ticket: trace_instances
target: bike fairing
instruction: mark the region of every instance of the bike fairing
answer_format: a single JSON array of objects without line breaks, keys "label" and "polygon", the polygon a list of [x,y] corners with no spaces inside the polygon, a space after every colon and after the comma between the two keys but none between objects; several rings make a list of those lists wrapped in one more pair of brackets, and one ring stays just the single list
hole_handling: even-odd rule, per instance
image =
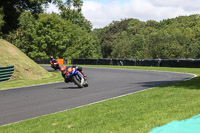
[{"label": "bike fairing", "polygon": [[[65,71],[63,66],[62,65],[61,70],[62,71],[64,72],[62,74],[65,79],[70,78],[72,78],[70,77],[74,75],[72,74],[77,74],[81,79],[83,76],[84,75],[80,74],[80,72],[75,66],[74,68],[72,67],[67,66],[69,67],[65,67]],[[67,84],[69,82],[71,82],[67,80]],[[77,70],[79,71],[76,71]]]},{"label": "bike fairing", "polygon": [[60,69],[59,64],[60,63],[56,60],[53,60],[51,63],[51,67],[56,70],[56,69]]},{"label": "bike fairing", "polygon": [[51,67],[55,70],[60,69],[59,62],[54,58],[53,57],[53,56],[50,57],[50,61]]},{"label": "bike fairing", "polygon": [[73,82],[81,88],[83,87],[87,87],[88,85],[87,78],[86,80],[86,75],[83,74],[82,67],[78,67],[74,66],[70,67],[72,66],[64,67],[66,66],[62,66],[60,69],[62,73],[63,78],[64,78],[66,83],[71,82]]},{"label": "bike fairing", "polygon": [[[75,71],[78,69],[74,68],[70,67],[70,69],[69,67],[66,73],[66,76],[69,77],[73,76],[75,74],[79,76],[78,78],[77,76],[75,77],[79,80],[80,77],[82,79],[83,77],[83,76],[79,71]],[[83,83],[84,82],[80,83],[83,84]],[[83,81],[84,80],[82,80],[82,81]]]}]

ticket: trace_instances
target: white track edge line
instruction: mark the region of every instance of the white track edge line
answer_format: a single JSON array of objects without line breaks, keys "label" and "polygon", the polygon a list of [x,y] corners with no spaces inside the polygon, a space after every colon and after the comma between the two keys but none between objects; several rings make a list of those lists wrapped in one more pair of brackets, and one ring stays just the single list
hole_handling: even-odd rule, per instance
[{"label": "white track edge line", "polygon": [[[177,72],[163,71],[149,70],[131,69],[117,68],[102,68],[104,69],[112,69],[117,70],[115,69],[124,70],[130,70],[131,71],[132,70],[141,71],[156,72],[171,73],[186,74],[193,75],[194,77],[193,78],[197,77],[197,75],[190,73],[185,73]],[[20,87],[8,88],[0,89],[0,91],[3,91],[16,89],[25,88],[38,86],[47,85],[61,83],[64,81],[58,81],[58,82],[44,83],[36,85],[38,84],[34,85],[32,85]],[[83,67],[86,68],[100,68],[102,67]]]},{"label": "white track edge line", "polygon": [[[16,124],[27,120],[36,119],[40,117],[43,117],[49,115],[57,114],[62,112],[66,112],[71,110],[76,109],[83,107],[89,106],[95,104],[104,102],[110,100],[119,98],[127,96],[133,94],[145,91],[150,90],[154,88],[157,88],[155,87],[151,87],[153,88],[149,88],[134,92],[125,94],[123,95],[118,96],[102,100],[95,102],[94,102],[87,104],[79,106],[73,108],[60,111],[52,113],[42,115],[28,119],[22,120],[7,124],[3,125],[0,126],[1,127],[7,126],[12,124]],[[191,75],[195,76],[190,78],[190,79],[182,80],[185,81],[189,80],[196,77],[198,75],[192,74]],[[180,80],[181,81],[176,81],[178,82],[182,81]]]}]

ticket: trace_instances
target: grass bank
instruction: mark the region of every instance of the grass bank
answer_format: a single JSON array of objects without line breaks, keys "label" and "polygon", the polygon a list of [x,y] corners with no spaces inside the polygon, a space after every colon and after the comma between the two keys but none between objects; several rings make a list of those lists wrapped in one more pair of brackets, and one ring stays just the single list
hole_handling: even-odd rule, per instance
[{"label": "grass bank", "polygon": [[52,75],[50,77],[44,78],[38,80],[22,79],[15,80],[11,80],[1,83],[0,84],[0,90],[11,88],[23,87],[26,86],[37,85],[51,83],[62,81],[63,81],[63,78],[59,72],[48,72]]},{"label": "grass bank", "polygon": [[103,68],[101,67],[106,68],[113,68],[124,69],[128,69],[143,70],[158,71],[163,71],[172,72],[187,73],[194,74],[198,76],[200,76],[200,68],[184,68],[168,67],[152,67],[136,66],[119,66],[103,65],[81,65],[79,66],[86,67],[96,67]]},{"label": "grass bank", "polygon": [[[146,67],[122,67],[114,66],[114,68],[133,69],[153,70],[158,71],[167,71],[187,73],[192,73],[198,75],[197,77],[190,80],[180,82],[158,87],[148,90],[141,92],[99,103],[69,110],[32,119],[27,120],[17,123],[12,124],[5,126],[0,126],[0,132],[11,133],[16,133],[27,132],[32,133],[39,132],[43,133],[56,132],[63,133],[61,132],[74,133],[140,133],[145,133],[149,131],[153,128],[165,124],[174,120],[181,120],[189,118],[200,113],[200,83],[200,68],[168,68]],[[102,66],[105,67],[112,67],[110,66]],[[98,65],[93,67],[99,67]]]},{"label": "grass bank", "polygon": [[40,79],[41,80],[45,78],[48,78],[52,76],[51,73],[50,73],[43,68],[41,67],[27,56],[15,46],[5,40],[0,39],[0,66],[14,65],[15,70],[11,78],[13,80],[36,80]]}]

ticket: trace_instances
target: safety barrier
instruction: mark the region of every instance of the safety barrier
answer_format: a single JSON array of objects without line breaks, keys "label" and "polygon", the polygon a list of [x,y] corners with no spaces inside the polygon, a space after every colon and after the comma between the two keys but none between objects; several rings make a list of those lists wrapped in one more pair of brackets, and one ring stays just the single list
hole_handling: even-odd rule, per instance
[{"label": "safety barrier", "polygon": [[[38,64],[50,64],[50,59],[32,59]],[[58,62],[62,64],[60,65],[67,64],[67,60],[63,59],[57,59],[60,61]]]},{"label": "safety barrier", "polygon": [[64,63],[64,59],[56,59],[59,63],[59,65],[63,65]]},{"label": "safety barrier", "polygon": [[14,65],[10,65],[5,67],[0,67],[0,82],[6,81],[10,79],[14,71]]},{"label": "safety barrier", "polygon": [[79,59],[74,59],[72,60],[72,64],[89,65],[111,65],[128,66],[145,66],[162,67],[184,67],[195,68],[199,68],[200,66],[200,59],[89,59],[81,58]]}]

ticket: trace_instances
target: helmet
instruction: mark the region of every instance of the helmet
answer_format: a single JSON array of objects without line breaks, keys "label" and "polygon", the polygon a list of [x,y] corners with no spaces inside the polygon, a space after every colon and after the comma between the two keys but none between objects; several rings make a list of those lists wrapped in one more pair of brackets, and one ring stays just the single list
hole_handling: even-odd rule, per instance
[{"label": "helmet", "polygon": [[65,65],[64,67],[63,65],[60,69],[60,71],[65,71],[66,69]]},{"label": "helmet", "polygon": [[73,68],[72,67],[68,68],[67,72],[68,71],[69,72],[73,71]]}]

